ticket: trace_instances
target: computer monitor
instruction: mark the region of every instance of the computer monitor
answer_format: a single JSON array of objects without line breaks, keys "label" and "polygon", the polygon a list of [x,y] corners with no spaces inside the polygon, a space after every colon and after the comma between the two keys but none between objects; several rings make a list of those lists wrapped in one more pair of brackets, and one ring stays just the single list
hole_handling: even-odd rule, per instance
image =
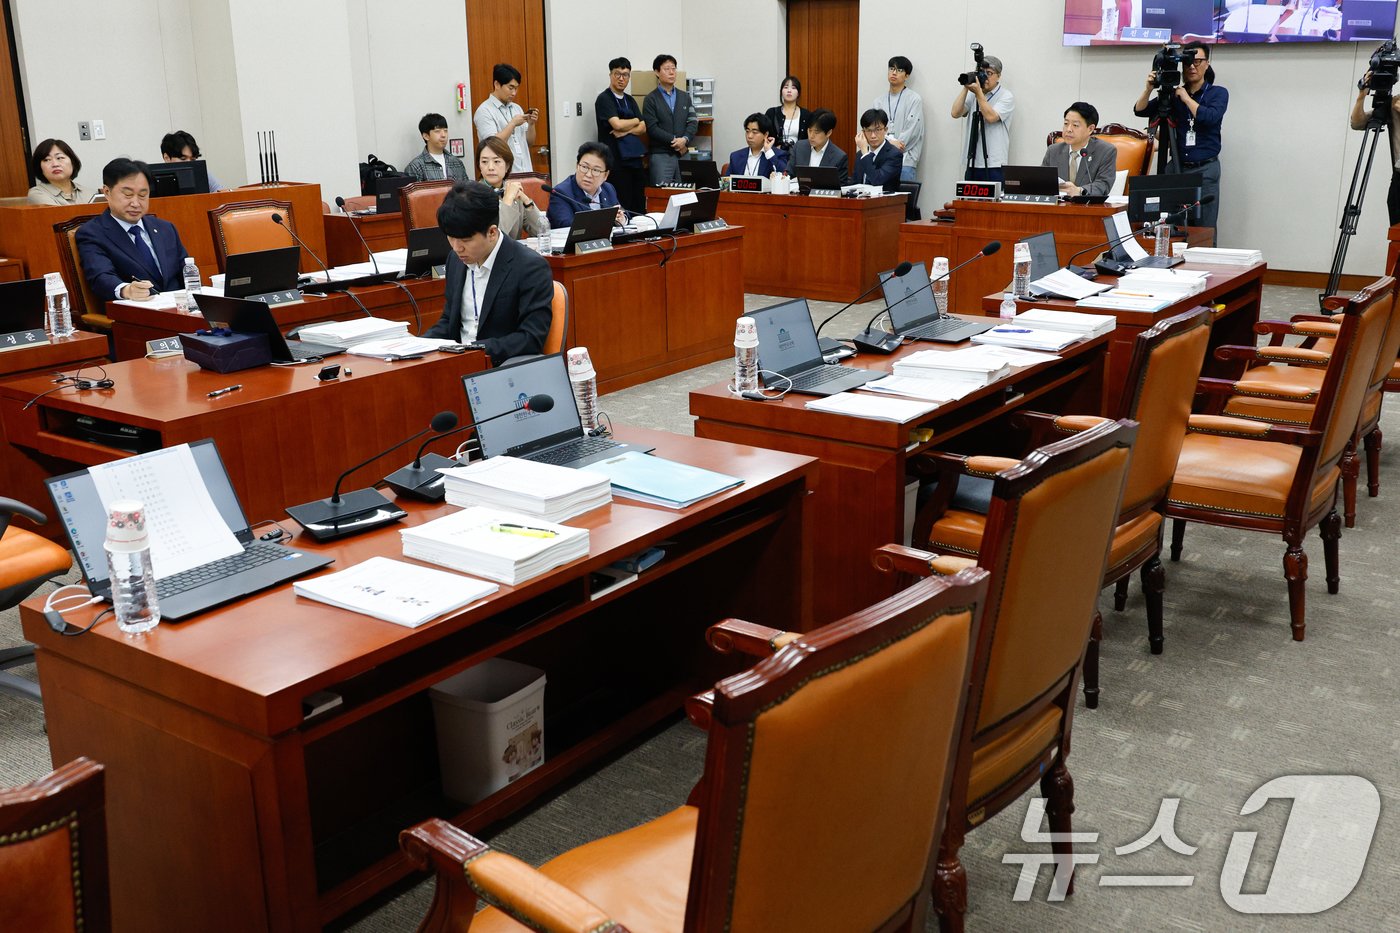
[{"label": "computer monitor", "polygon": [[680,206],[678,215],[677,229],[693,229],[696,224],[714,220],[717,213],[720,192],[718,188],[712,189],[701,189],[694,192],[695,200]]},{"label": "computer monitor", "polygon": [[1168,29],[1172,37],[1182,41],[1203,40],[1210,41],[1214,39],[1216,30],[1214,25],[1216,0],[1173,0],[1173,2],[1143,4],[1141,15],[1141,26],[1145,29]]},{"label": "computer monitor", "polygon": [[1004,165],[1003,197],[1024,196],[1051,196],[1058,197],[1059,191],[1057,169],[1053,166]]},{"label": "computer monitor", "polygon": [[793,171],[799,186],[799,193],[806,195],[814,188],[828,190],[838,190],[841,186],[840,170],[834,166],[807,166],[796,166]]},{"label": "computer monitor", "polygon": [[580,210],[575,212],[571,225],[563,245],[563,253],[574,254],[579,243],[600,239],[609,239],[618,213],[616,208],[605,208],[597,210]]},{"label": "computer monitor", "polygon": [[686,183],[693,184],[697,188],[718,188],[720,176],[718,167],[713,160],[702,160],[680,159],[679,166],[681,180]]},{"label": "computer monitor", "polygon": [[295,289],[297,284],[300,247],[293,245],[285,247],[231,254],[226,257],[225,270],[224,295],[230,298],[244,298],[250,296]]},{"label": "computer monitor", "polygon": [[[9,334],[44,328],[45,306],[45,279],[39,278],[0,283],[0,334]],[[0,349],[6,349],[5,344],[0,344]]]},{"label": "computer monitor", "polygon": [[381,214],[397,213],[401,211],[400,199],[401,189],[415,180],[411,175],[386,175],[375,178],[376,213]]},{"label": "computer monitor", "polygon": [[160,197],[191,194],[202,194],[210,192],[206,163],[202,160],[162,162],[149,164],[149,169],[152,179],[152,197]]},{"label": "computer monitor", "polygon": [[1185,221],[1176,212],[1200,199],[1202,192],[1203,176],[1198,173],[1187,174],[1141,175],[1130,178],[1128,194],[1129,198],[1128,209],[1129,220],[1134,223],[1156,221],[1162,212],[1173,213],[1173,223],[1200,223],[1200,207],[1194,208],[1185,215]]}]

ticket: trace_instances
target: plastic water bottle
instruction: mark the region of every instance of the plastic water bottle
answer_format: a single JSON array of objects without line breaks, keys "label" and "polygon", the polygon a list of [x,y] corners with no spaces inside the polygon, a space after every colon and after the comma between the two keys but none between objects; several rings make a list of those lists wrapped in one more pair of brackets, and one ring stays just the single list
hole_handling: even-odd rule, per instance
[{"label": "plastic water bottle", "polygon": [[755,322],[751,317],[740,317],[736,322],[734,345],[735,349],[735,366],[734,389],[739,393],[758,390],[758,341]]},{"label": "plastic water bottle", "polygon": [[587,432],[591,432],[599,428],[597,378],[587,347],[576,347],[566,351],[567,365],[571,387],[579,414],[583,429]]},{"label": "plastic water bottle", "polygon": [[119,500],[111,503],[104,547],[107,556],[115,615],[118,628],[126,634],[142,634],[155,627],[161,619],[151,558],[144,504],[136,500]]},{"label": "plastic water bottle", "polygon": [[46,310],[45,317],[45,329],[49,339],[62,339],[70,336],[74,333],[68,291],[60,273],[52,272],[45,275]]},{"label": "plastic water bottle", "polygon": [[1006,292],[999,308],[999,316],[1002,321],[1009,321],[1015,319],[1017,312],[1017,308],[1016,297],[1013,292]]},{"label": "plastic water bottle", "polygon": [[1030,284],[1031,262],[1030,248],[1028,243],[1022,241],[1016,243],[1014,249],[1014,260],[1013,291],[1016,297],[1027,300],[1030,296]]},{"label": "plastic water bottle", "polygon": [[949,268],[949,260],[945,257],[935,257],[930,275],[933,284],[931,288],[933,298],[940,316],[945,316],[949,314],[948,302],[949,286],[949,279],[947,275]]},{"label": "plastic water bottle", "polygon": [[552,229],[547,219],[540,235],[536,237],[536,246],[538,253],[542,256],[547,257],[552,254]]},{"label": "plastic water bottle", "polygon": [[202,289],[202,280],[195,261],[192,257],[186,257],[184,261],[183,275],[184,289],[189,294],[189,313],[198,313],[196,296]]},{"label": "plastic water bottle", "polygon": [[1154,252],[1155,257],[1170,257],[1171,253],[1170,247],[1171,239],[1171,225],[1168,221],[1169,215],[1164,212],[1160,216],[1154,230],[1155,243]]},{"label": "plastic water bottle", "polygon": [[1100,39],[1113,40],[1118,39],[1119,25],[1118,9],[1116,0],[1103,0]]}]

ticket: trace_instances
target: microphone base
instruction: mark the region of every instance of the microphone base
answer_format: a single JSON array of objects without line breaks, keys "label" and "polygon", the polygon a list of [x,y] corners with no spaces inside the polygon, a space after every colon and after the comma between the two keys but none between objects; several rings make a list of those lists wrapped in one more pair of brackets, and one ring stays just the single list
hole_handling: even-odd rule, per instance
[{"label": "microphone base", "polygon": [[445,484],[443,475],[437,471],[441,468],[451,468],[459,465],[456,460],[433,453],[425,453],[419,461],[422,465],[416,470],[411,463],[385,477],[384,481],[399,495],[432,502],[441,502],[445,495]]},{"label": "microphone base", "polygon": [[1098,272],[1093,267],[1083,267],[1071,264],[1066,267],[1067,270],[1087,280],[1093,280],[1097,278]]},{"label": "microphone base", "polygon": [[1131,266],[1112,259],[1102,260],[1095,263],[1095,268],[1100,274],[1121,277],[1131,270]]},{"label": "microphone base", "polygon": [[896,351],[904,343],[901,336],[883,331],[870,329],[857,334],[853,339],[854,344],[860,352],[865,352],[888,355]]},{"label": "microphone base", "polygon": [[394,523],[405,517],[407,513],[374,489],[366,488],[343,494],[337,504],[328,498],[286,508],[287,513],[300,524],[308,534],[318,541],[337,539]]},{"label": "microphone base", "polygon": [[352,279],[323,282],[316,282],[300,287],[302,294],[321,295],[347,290],[351,288],[375,285],[394,280],[399,277],[399,273],[395,271],[362,276]]}]

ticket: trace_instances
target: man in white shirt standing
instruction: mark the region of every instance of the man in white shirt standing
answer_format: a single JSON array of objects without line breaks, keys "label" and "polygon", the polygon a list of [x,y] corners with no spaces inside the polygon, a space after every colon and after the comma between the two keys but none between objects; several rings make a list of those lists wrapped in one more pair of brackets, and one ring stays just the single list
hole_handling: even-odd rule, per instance
[{"label": "man in white shirt standing", "polygon": [[[964,133],[965,180],[984,181],[1004,181],[1003,169],[1009,153],[1009,131],[1015,106],[1014,97],[1009,89],[1001,85],[1002,61],[994,56],[984,56],[981,71],[959,76],[960,83],[967,79],[953,101],[950,114],[954,119],[968,118]],[[967,101],[970,93],[974,101]]]},{"label": "man in white shirt standing", "polygon": [[876,99],[871,108],[883,111],[888,119],[886,141],[902,153],[902,165],[899,181],[916,181],[917,169],[922,152],[924,137],[923,104],[919,93],[908,87],[907,82],[912,75],[913,67],[908,57],[896,55],[889,60],[887,76],[890,90]]},{"label": "man in white shirt standing", "polygon": [[473,116],[473,120],[479,140],[493,135],[508,143],[514,157],[514,170],[520,172],[532,171],[530,148],[535,142],[539,113],[537,107],[526,111],[514,102],[521,85],[521,73],[511,65],[502,62],[493,66],[493,87],[491,95],[478,107]]}]

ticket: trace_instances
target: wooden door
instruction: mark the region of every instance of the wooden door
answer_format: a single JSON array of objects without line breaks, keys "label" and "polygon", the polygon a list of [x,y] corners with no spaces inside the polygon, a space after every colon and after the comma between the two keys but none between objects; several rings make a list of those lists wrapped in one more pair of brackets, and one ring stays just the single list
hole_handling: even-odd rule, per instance
[{"label": "wooden door", "polygon": [[22,94],[13,43],[13,30],[8,2],[0,0],[0,42],[0,197],[24,196],[30,185],[28,167],[30,147],[22,111]]},{"label": "wooden door", "polygon": [[524,109],[538,108],[540,116],[536,128],[536,141],[531,148],[532,166],[515,166],[514,171],[532,171],[549,174],[549,154],[548,66],[545,48],[544,0],[466,0],[466,7],[471,113],[490,94],[493,86],[492,69],[496,63],[509,63],[521,72],[521,86],[516,102]]},{"label": "wooden door", "polygon": [[859,77],[858,37],[859,33],[859,0],[788,0],[788,71],[802,82],[801,104],[808,109],[824,108],[832,110],[838,119],[833,139],[849,155],[853,167],[855,158],[853,139],[858,129],[858,118],[864,107],[857,101],[857,85]]}]

